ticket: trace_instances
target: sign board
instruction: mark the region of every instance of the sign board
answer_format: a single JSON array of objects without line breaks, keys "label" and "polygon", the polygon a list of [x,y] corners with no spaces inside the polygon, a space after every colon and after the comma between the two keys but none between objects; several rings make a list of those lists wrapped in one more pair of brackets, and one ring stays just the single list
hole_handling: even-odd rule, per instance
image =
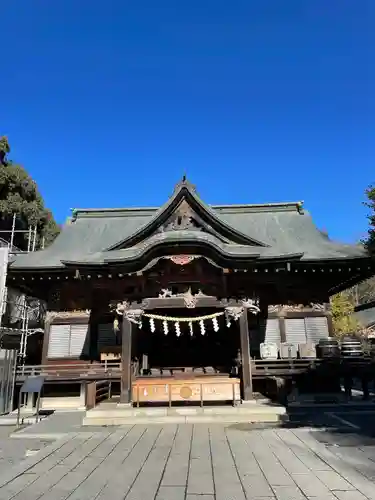
[{"label": "sign board", "polygon": [[20,390],[21,393],[40,393],[44,383],[44,377],[40,376],[31,376],[26,379],[22,386]]}]

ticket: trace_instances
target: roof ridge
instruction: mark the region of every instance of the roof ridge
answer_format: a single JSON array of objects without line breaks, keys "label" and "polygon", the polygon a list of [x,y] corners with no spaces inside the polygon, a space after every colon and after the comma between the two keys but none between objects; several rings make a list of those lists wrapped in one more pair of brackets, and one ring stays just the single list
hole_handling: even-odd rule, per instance
[{"label": "roof ridge", "polygon": [[[245,204],[207,204],[207,206],[215,210],[235,209],[272,209],[281,208],[301,210],[303,207],[303,201],[296,201],[294,202],[277,202],[267,203]],[[71,208],[73,220],[79,216],[85,214],[92,216],[96,214],[106,214],[144,212],[154,212],[160,209],[162,205],[158,207],[125,207],[103,208]]]},{"label": "roof ridge", "polygon": [[273,208],[274,207],[302,207],[304,202],[302,201],[296,201],[292,202],[280,202],[262,203],[248,204],[242,203],[238,204],[208,205],[214,208],[247,208],[247,207],[251,208],[255,208],[260,207],[260,208],[267,207]]}]

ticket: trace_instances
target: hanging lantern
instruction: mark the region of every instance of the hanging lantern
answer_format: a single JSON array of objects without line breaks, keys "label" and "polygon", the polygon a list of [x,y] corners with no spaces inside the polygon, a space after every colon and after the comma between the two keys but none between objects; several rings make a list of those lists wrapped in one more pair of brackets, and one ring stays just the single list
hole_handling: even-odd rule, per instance
[{"label": "hanging lantern", "polygon": [[168,323],[165,319],[163,322],[163,326],[164,334],[167,335],[168,333]]},{"label": "hanging lantern", "polygon": [[181,334],[180,325],[178,321],[175,322],[175,327],[176,335],[178,338]]},{"label": "hanging lantern", "polygon": [[212,319],[213,327],[214,331],[217,332],[219,331],[219,326],[218,322],[217,317],[215,317]]},{"label": "hanging lantern", "polygon": [[205,321],[201,320],[199,322],[201,333],[203,336],[205,333],[205,329],[204,322]]},{"label": "hanging lantern", "polygon": [[150,328],[151,332],[155,332],[155,322],[153,318],[150,318]]},{"label": "hanging lantern", "polygon": [[189,327],[190,335],[193,336],[193,324],[190,320],[189,325]]}]

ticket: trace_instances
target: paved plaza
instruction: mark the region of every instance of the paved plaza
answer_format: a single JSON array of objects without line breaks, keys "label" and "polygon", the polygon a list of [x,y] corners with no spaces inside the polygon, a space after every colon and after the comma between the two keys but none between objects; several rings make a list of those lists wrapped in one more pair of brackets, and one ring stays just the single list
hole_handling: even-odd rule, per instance
[{"label": "paved plaza", "polygon": [[[297,500],[301,499],[340,500],[375,499],[375,439],[361,435],[356,425],[344,419],[343,426],[347,423],[346,432],[335,434],[332,429],[315,428],[303,426],[292,428],[254,428],[249,424],[225,425],[140,425],[102,429],[77,427],[50,440],[32,434],[33,426],[28,429],[29,435],[17,432],[18,438],[8,438],[6,429],[0,432],[1,459],[0,464],[0,500],[124,500],[251,500],[259,499]],[[338,422],[342,418],[333,416],[332,421]],[[6,460],[5,454],[11,455],[14,459]]]}]

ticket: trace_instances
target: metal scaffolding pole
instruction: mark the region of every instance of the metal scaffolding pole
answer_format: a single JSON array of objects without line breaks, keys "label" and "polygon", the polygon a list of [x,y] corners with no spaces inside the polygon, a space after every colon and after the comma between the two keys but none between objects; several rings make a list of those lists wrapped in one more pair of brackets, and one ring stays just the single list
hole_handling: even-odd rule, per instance
[{"label": "metal scaffolding pole", "polygon": [[[0,340],[4,333],[14,332],[20,334],[20,344],[18,354],[21,364],[24,364],[27,350],[28,337],[35,333],[43,331],[39,328],[29,330],[29,321],[31,313],[39,308],[40,304],[34,308],[28,305],[27,298],[23,293],[21,298],[19,294],[14,303],[6,287],[6,281],[8,262],[8,257],[9,253],[20,252],[20,249],[14,247],[14,242],[16,233],[27,233],[27,252],[36,251],[37,233],[37,225],[32,225],[27,229],[16,229],[17,215],[15,212],[12,217],[12,225],[10,230],[0,230],[0,234],[6,234],[11,236],[3,241],[8,244],[4,249],[7,253],[6,258],[4,255],[3,263],[0,269],[0,280],[1,284],[0,293]],[[21,328],[12,329],[14,328],[3,327],[3,316],[7,309],[7,305],[13,304],[19,308],[17,316],[21,323]],[[41,244],[44,249],[44,237]]]},{"label": "metal scaffolding pole", "polygon": [[13,246],[15,230],[16,217],[16,213],[13,214],[12,228],[11,233],[10,248],[12,251]]}]

